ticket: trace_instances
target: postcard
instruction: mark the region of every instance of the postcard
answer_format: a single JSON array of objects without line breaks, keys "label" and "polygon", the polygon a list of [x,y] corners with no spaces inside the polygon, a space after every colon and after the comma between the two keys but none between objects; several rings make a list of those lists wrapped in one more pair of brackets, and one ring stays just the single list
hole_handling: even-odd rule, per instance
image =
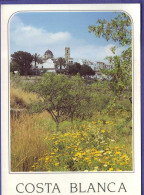
[{"label": "postcard", "polygon": [[141,195],[141,98],[140,89],[141,85],[140,58],[140,4],[43,4],[14,4],[1,5],[1,55],[2,111],[1,147],[2,151],[1,163],[2,195],[35,194],[60,194],[64,195],[79,194],[114,194]]}]

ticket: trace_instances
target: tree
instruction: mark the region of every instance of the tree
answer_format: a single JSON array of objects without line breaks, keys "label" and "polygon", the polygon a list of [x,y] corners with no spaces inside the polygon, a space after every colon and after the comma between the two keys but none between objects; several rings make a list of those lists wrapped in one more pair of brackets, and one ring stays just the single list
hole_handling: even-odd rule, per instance
[{"label": "tree", "polygon": [[56,68],[59,69],[59,72],[62,73],[62,67],[65,67],[66,66],[66,62],[65,58],[60,57],[56,59]]},{"label": "tree", "polygon": [[42,59],[39,54],[35,53],[33,56],[33,61],[35,62],[35,66],[36,68],[36,63],[42,63]]},{"label": "tree", "polygon": [[90,105],[89,100],[90,93],[87,93],[87,88],[83,80],[80,76],[74,76],[70,78],[63,74],[45,73],[39,83],[35,85],[34,84],[32,91],[36,92],[39,96],[39,100],[33,104],[33,108],[35,112],[39,112],[45,110],[49,112],[52,118],[56,124],[57,130],[58,132],[59,128],[59,124],[64,121],[70,118],[71,118],[72,123],[74,118],[74,117],[78,117],[84,119],[84,117],[89,114],[86,114],[90,111],[86,108]]},{"label": "tree", "polygon": [[20,76],[21,75],[25,75],[30,74],[31,70],[31,63],[33,59],[33,57],[30,53],[21,51],[17,51],[19,52],[13,52],[15,53],[11,55],[11,59],[12,63],[16,63],[19,67]]},{"label": "tree", "polygon": [[93,71],[91,67],[87,65],[81,65],[78,63],[74,63],[73,65],[69,65],[67,68],[66,72],[70,75],[75,75],[79,73],[81,77],[82,76],[91,75],[95,75],[95,71]]},{"label": "tree", "polygon": [[78,63],[74,63],[73,65],[69,65],[66,70],[67,74],[72,75],[77,75],[75,74],[80,73],[81,65]]},{"label": "tree", "polygon": [[36,102],[38,111],[40,111],[45,110],[49,112],[57,127],[57,132],[59,129],[59,123],[63,122],[64,121],[70,117],[70,110],[72,99],[72,95],[70,94],[70,90],[71,86],[70,82],[66,75],[62,74],[47,73],[45,74],[44,74],[42,78],[36,86],[34,86],[33,91],[34,91],[38,94],[40,98],[38,102]]},{"label": "tree", "polygon": [[112,40],[116,42],[120,42],[118,43],[123,46],[126,45],[131,45],[131,21],[129,17],[129,16],[124,13],[120,13],[113,19],[110,22],[104,19],[105,20],[98,19],[97,23],[99,24],[97,26],[93,25],[89,25],[89,32],[95,32],[93,33],[97,36],[95,37],[101,37],[101,36],[107,40],[107,41],[111,39]]},{"label": "tree", "polygon": [[[97,22],[97,25],[93,25],[89,26],[89,32],[93,32],[98,38],[102,36],[104,38],[108,41],[113,40],[114,42],[118,42],[120,46],[125,46],[128,48],[123,50],[122,54],[118,56],[119,55],[109,56],[105,58],[109,61],[109,63],[113,65],[113,69],[111,70],[100,70],[104,73],[111,76],[111,87],[117,96],[121,94],[127,89],[131,90],[131,81],[132,73],[131,75],[132,69],[132,58],[131,37],[131,21],[129,17],[129,16],[124,13],[120,13],[122,14],[119,14],[113,19],[110,22],[106,20],[100,20],[100,18]],[[115,53],[116,47],[112,47],[111,50],[114,55]]]},{"label": "tree", "polygon": [[92,75],[95,75],[95,72],[90,66],[86,65],[82,65],[80,71],[80,75],[83,76],[90,75],[88,76]]}]

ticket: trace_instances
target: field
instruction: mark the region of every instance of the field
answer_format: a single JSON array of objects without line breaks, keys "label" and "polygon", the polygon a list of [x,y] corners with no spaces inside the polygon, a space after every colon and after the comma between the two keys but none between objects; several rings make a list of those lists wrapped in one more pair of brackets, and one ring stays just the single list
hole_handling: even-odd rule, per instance
[{"label": "field", "polygon": [[[31,87],[28,83],[22,82],[20,78],[11,78],[10,100],[11,108],[14,109],[24,109],[19,116],[13,115],[10,122],[11,136],[11,172],[24,172],[47,171],[132,171],[133,167],[132,163],[133,159],[132,148],[132,105],[128,98],[132,92],[126,90],[125,93],[121,98],[114,99],[112,91],[108,87],[108,81],[102,81],[96,82],[93,86],[96,90],[93,115],[84,119],[77,118],[75,117],[72,124],[70,118],[59,124],[59,131],[57,131],[55,123],[50,114],[46,111],[36,113],[32,113],[29,111],[31,102],[37,100],[37,95],[33,92],[31,92],[30,87]],[[29,91],[25,89],[29,87]]]}]

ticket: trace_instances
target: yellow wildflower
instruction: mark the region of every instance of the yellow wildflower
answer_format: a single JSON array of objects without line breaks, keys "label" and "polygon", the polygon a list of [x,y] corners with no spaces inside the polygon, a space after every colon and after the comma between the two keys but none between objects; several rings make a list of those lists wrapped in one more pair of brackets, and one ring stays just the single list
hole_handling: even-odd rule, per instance
[{"label": "yellow wildflower", "polygon": [[118,167],[116,171],[123,171],[120,169]]},{"label": "yellow wildflower", "polygon": [[120,151],[116,151],[118,152],[114,153],[120,155],[122,153]]},{"label": "yellow wildflower", "polygon": [[107,170],[109,171],[113,171],[113,168],[112,167]]},{"label": "yellow wildflower", "polygon": [[55,166],[59,166],[59,165],[58,161],[56,164],[55,162]]},{"label": "yellow wildflower", "polygon": [[102,133],[106,132],[104,131],[106,130],[101,130]]}]

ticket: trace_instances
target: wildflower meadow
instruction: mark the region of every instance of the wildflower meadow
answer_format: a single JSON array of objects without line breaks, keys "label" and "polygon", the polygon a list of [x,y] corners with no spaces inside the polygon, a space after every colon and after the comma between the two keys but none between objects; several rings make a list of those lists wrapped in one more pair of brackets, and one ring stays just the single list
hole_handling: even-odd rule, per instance
[{"label": "wildflower meadow", "polygon": [[[132,105],[128,99],[130,92],[126,91],[123,97],[116,99],[111,90],[107,88],[107,81],[103,82],[102,81],[94,83],[91,87],[90,100],[88,104],[84,103],[84,99],[82,99],[82,108],[78,106],[73,116],[73,120],[71,120],[70,116],[64,121],[59,123],[59,129],[57,129],[57,124],[48,111],[42,109],[39,111],[38,107],[38,99],[43,102],[42,97],[37,96],[34,86],[31,85],[22,81],[20,77],[12,78],[11,87],[11,107],[20,108],[24,110],[19,117],[11,116],[10,126],[11,132],[11,171],[16,172],[33,172],[82,171],[86,172],[89,171],[132,171],[133,169],[132,126]],[[33,105],[36,100],[37,103]],[[86,112],[83,111],[85,107]],[[35,112],[34,108],[37,108]],[[67,115],[67,109],[66,111],[66,117]],[[72,95],[74,95],[71,90]]]}]

